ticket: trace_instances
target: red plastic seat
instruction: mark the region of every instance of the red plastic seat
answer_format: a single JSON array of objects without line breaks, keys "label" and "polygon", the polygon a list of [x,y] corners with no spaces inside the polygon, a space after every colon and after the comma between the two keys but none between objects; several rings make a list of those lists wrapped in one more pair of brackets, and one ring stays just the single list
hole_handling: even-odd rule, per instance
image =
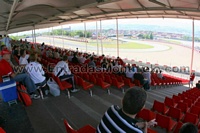
[{"label": "red plastic seat", "polygon": [[139,112],[137,112],[139,113],[135,116],[141,118],[147,121],[151,121],[149,120],[155,119],[156,116],[155,113],[148,109],[145,108],[143,109]]},{"label": "red plastic seat", "polygon": [[177,125],[173,133],[179,133],[179,129],[182,127],[183,123],[179,121],[177,124]]},{"label": "red plastic seat", "polygon": [[191,113],[198,115],[199,118],[200,116],[200,107],[196,106],[192,106],[190,110],[190,114]]},{"label": "red plastic seat", "polygon": [[189,122],[194,124],[195,125],[199,124],[198,123],[198,116],[194,114],[190,113],[187,112],[185,115],[185,116],[183,120],[184,123]]},{"label": "red plastic seat", "polygon": [[78,83],[79,81],[80,86],[82,86],[84,90],[89,90],[90,92],[91,97],[92,96],[92,92],[91,88],[95,85],[93,84],[92,84],[83,80],[81,77],[77,77]]},{"label": "red plastic seat", "polygon": [[64,122],[66,129],[67,133],[95,133],[96,131],[96,129],[90,125],[87,125],[77,130],[73,129],[69,124],[65,118]]},{"label": "red plastic seat", "polygon": [[184,114],[182,113],[180,109],[172,107],[171,106],[167,115],[177,120],[178,121],[182,120],[184,116]]},{"label": "red plastic seat", "polygon": [[0,127],[0,133],[6,133],[4,129]]},{"label": "red plastic seat", "polygon": [[147,133],[156,133],[158,132],[149,128],[147,129]]},{"label": "red plastic seat", "polygon": [[58,78],[60,77],[54,76],[53,75],[53,79],[56,81],[59,86],[61,90],[65,90],[73,87],[72,86],[72,85],[66,81],[62,81]]},{"label": "red plastic seat", "polygon": [[196,106],[200,107],[200,102],[199,101],[195,103],[195,107]]},{"label": "red plastic seat", "polygon": [[116,86],[118,89],[122,89],[122,92],[124,92],[124,89],[122,88],[124,85],[124,83],[120,82],[118,82],[116,78],[112,78],[112,85]]},{"label": "red plastic seat", "polygon": [[60,77],[55,76],[55,75],[51,73],[48,75],[51,75],[54,80],[55,80],[58,85],[61,91],[62,90],[66,90],[67,92],[68,97],[70,98],[70,93],[68,89],[72,88],[72,85],[66,81],[62,81],[58,78]]},{"label": "red plastic seat", "polygon": [[172,98],[166,97],[165,98],[164,102],[166,106],[171,107],[176,107],[177,105]]},{"label": "red plastic seat", "polygon": [[165,104],[160,102],[156,100],[154,100],[153,108],[152,109],[158,112],[163,114],[167,114],[167,113],[169,110],[170,109],[166,107]]},{"label": "red plastic seat", "polygon": [[181,97],[179,96],[173,95],[172,98],[173,99],[175,103],[177,103],[181,101]]},{"label": "red plastic seat", "polygon": [[97,81],[94,75],[89,75],[89,81],[95,84],[97,83]]},{"label": "red plastic seat", "polygon": [[105,81],[110,84],[112,84],[112,82],[111,78],[107,75],[105,75]]},{"label": "red plastic seat", "polygon": [[170,118],[170,117],[159,114],[156,114],[156,119],[157,125],[161,127],[166,129],[168,131],[172,131],[176,125],[178,123],[176,122]]},{"label": "red plastic seat", "polygon": [[186,103],[187,103],[188,107],[191,107],[193,105],[192,100],[188,99],[184,99],[183,102]]},{"label": "red plastic seat", "polygon": [[142,87],[142,85],[141,85],[139,80],[134,79],[133,83],[137,86]]},{"label": "red plastic seat", "polygon": [[108,90],[108,94],[110,94],[110,92],[109,88],[111,85],[110,84],[103,81],[103,79],[99,78],[97,78],[97,85],[101,86],[102,89],[107,89]]},{"label": "red plastic seat", "polygon": [[132,83],[131,84],[131,79],[129,78],[124,78],[123,81],[124,79],[124,84],[130,87],[131,88],[136,85]]},{"label": "red plastic seat", "polygon": [[177,108],[181,109],[182,112],[186,113],[189,109],[187,104],[182,102],[178,102]]}]

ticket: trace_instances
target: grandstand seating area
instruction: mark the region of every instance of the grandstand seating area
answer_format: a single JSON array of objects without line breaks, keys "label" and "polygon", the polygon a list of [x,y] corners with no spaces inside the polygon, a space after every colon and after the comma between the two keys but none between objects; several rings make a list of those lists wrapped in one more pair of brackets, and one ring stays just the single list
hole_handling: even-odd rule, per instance
[{"label": "grandstand seating area", "polygon": [[[41,59],[40,62],[46,72],[48,77],[52,77],[58,84],[61,90],[67,90],[67,95],[70,100],[65,98],[65,92],[61,94],[61,96],[55,98],[50,96],[50,98],[38,101],[34,101],[32,106],[26,108],[27,113],[32,122],[33,126],[36,131],[41,130],[42,126],[47,127],[42,124],[39,128],[37,124],[38,119],[33,117],[34,116],[41,112],[44,108],[47,112],[40,113],[38,117],[44,115],[45,119],[40,121],[44,122],[49,120],[47,117],[53,113],[54,117],[58,117],[52,119],[58,119],[62,116],[62,126],[65,124],[67,132],[75,133],[88,131],[86,132],[91,133],[95,132],[95,126],[106,110],[111,104],[115,104],[119,105],[122,97],[125,90],[132,87],[136,85],[141,86],[140,83],[132,82],[130,78],[128,78],[121,74],[116,74],[112,72],[104,71],[102,69],[89,71],[86,64],[76,64],[69,62],[69,65],[71,70],[75,76],[76,85],[83,89],[75,95],[74,93],[72,97],[68,89],[72,87],[71,84],[66,81],[62,81],[53,75],[51,72],[56,63],[60,61],[59,59],[54,59],[41,55]],[[146,108],[137,114],[138,119],[145,120],[149,121],[155,118],[158,123],[157,127],[149,128],[147,133],[166,132],[172,132],[177,133],[182,124],[186,122],[190,122],[196,125],[200,128],[199,124],[200,110],[200,90],[195,88],[191,89],[185,88],[181,85],[188,83],[188,80],[183,79],[171,76],[172,75],[165,74],[165,80],[159,79],[155,74],[151,74],[151,81],[152,79],[151,86],[156,87],[151,91],[147,92],[150,96],[151,102],[148,97]],[[89,123],[87,123],[87,113],[83,113],[77,114],[78,110],[82,110],[84,109],[93,115],[97,115],[98,118],[88,118]],[[101,116],[93,111],[91,110],[96,110],[100,111]],[[81,100],[87,100],[83,102],[85,102],[91,106],[87,107]],[[74,130],[69,123],[70,123],[77,129],[79,128],[79,130]],[[62,114],[62,110],[67,110],[68,113]],[[93,97],[88,97],[86,91],[89,91],[89,94]],[[178,90],[174,89],[175,87],[184,88]],[[102,106],[97,107],[99,103],[103,104],[103,109]],[[155,99],[154,96],[156,96],[160,99]],[[60,131],[60,129],[56,131],[56,129],[53,131],[55,132]],[[107,94],[105,93],[105,89],[109,93]],[[104,89],[99,91],[98,88]],[[125,63],[121,65],[125,67]],[[168,94],[164,94],[166,90]],[[98,57],[94,60],[97,61]],[[59,105],[59,108],[55,107]],[[76,119],[76,122],[72,121]],[[61,121],[57,122],[61,124]],[[123,93],[119,92],[122,91]]]}]

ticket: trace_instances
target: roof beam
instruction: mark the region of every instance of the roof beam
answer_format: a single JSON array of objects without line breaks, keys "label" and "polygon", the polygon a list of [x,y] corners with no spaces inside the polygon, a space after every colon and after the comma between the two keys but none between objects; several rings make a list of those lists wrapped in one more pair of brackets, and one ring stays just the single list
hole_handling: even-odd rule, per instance
[{"label": "roof beam", "polygon": [[7,23],[6,30],[7,31],[9,27],[10,23],[11,20],[15,9],[19,1],[20,0],[14,0],[13,4],[11,8],[11,9]]},{"label": "roof beam", "polygon": [[200,7],[200,0],[197,0],[198,4],[198,11]]},{"label": "roof beam", "polygon": [[163,3],[156,0],[148,0],[151,2],[158,5],[165,7],[166,7],[168,6]]},{"label": "roof beam", "polygon": [[146,7],[138,0],[137,0],[138,4],[144,9],[146,9]]},{"label": "roof beam", "polygon": [[169,0],[167,0],[169,7],[172,8],[171,4],[170,4]]}]

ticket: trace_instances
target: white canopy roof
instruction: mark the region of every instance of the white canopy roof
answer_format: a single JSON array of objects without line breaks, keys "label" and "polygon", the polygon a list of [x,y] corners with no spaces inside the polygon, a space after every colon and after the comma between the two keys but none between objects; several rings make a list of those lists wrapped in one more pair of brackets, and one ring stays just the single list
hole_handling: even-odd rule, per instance
[{"label": "white canopy roof", "polygon": [[191,19],[200,20],[200,0],[0,0],[0,34],[19,32],[21,31],[30,30],[34,28],[45,28],[53,26],[57,26],[61,24],[73,23],[77,23],[85,21],[102,20],[108,19],[123,18],[176,18]]}]

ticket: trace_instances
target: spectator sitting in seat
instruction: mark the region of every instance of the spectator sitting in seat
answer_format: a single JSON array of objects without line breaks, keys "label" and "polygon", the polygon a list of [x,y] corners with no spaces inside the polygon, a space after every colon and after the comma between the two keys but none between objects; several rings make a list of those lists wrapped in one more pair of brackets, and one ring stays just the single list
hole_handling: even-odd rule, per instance
[{"label": "spectator sitting in seat", "polygon": [[200,88],[200,80],[198,80],[197,84],[196,82],[196,86],[199,90]]},{"label": "spectator sitting in seat", "polygon": [[134,80],[138,80],[139,81],[142,86],[143,84],[143,86],[145,90],[149,90],[150,89],[149,82],[148,80],[144,79],[144,77],[141,72],[142,70],[139,69],[138,72],[133,75],[134,79]]},{"label": "spectator sitting in seat", "polygon": [[77,56],[77,53],[74,53],[72,60],[72,63],[79,63]]},{"label": "spectator sitting in seat", "polygon": [[41,86],[43,87],[42,92],[43,90],[43,94],[48,90],[47,86],[43,86],[46,84],[46,77],[44,76],[45,74],[44,72],[41,64],[37,62],[37,54],[31,54],[30,57],[30,63],[27,64],[25,68],[28,73],[29,73],[30,77],[36,86]]},{"label": "spectator sitting in seat", "polygon": [[133,80],[133,76],[135,72],[133,72],[131,67],[129,63],[128,66],[126,68],[125,73],[127,78],[131,78],[132,82]]},{"label": "spectator sitting in seat", "polygon": [[60,50],[56,49],[55,50],[53,53],[53,57],[56,59],[60,59],[60,55],[58,51]]},{"label": "spectator sitting in seat", "polygon": [[111,60],[108,60],[107,67],[107,71],[111,72],[113,67],[113,62],[112,64]]},{"label": "spectator sitting in seat", "polygon": [[143,73],[142,72],[144,79],[148,80],[150,86],[151,82],[151,73],[149,71],[149,67],[145,67],[147,68],[144,68]]},{"label": "spectator sitting in seat", "polygon": [[179,133],[198,133],[198,129],[194,124],[190,123],[184,123],[181,128],[180,127]]},{"label": "spectator sitting in seat", "polygon": [[[2,59],[0,62],[0,78],[2,78],[2,76],[7,75],[15,81],[18,82],[22,82],[26,87],[28,92],[31,96],[31,98],[37,99],[41,97],[35,93],[36,89],[36,87],[32,80],[31,79],[28,74],[24,73],[17,74],[21,71],[20,70],[19,68],[17,72],[16,72],[14,72],[12,67],[11,66],[9,60],[10,62],[10,55],[11,55],[10,51],[6,50],[2,50],[4,51],[1,51]],[[16,71],[17,67],[16,66],[15,71]],[[0,81],[1,83],[2,81],[2,80]]]},{"label": "spectator sitting in seat", "polygon": [[137,68],[136,64],[132,64],[132,71],[136,73],[137,72]]},{"label": "spectator sitting in seat", "polygon": [[79,90],[75,88],[74,76],[71,72],[68,66],[68,57],[65,55],[64,54],[62,61],[59,61],[56,65],[53,71],[55,76],[59,77],[61,80],[70,80],[70,81],[72,84],[72,88],[71,92],[76,92]]},{"label": "spectator sitting in seat", "polygon": [[95,64],[93,56],[91,57],[90,58],[90,62],[88,64],[89,67],[91,67],[95,68],[96,66],[96,64]]},{"label": "spectator sitting in seat", "polygon": [[13,48],[13,55],[17,57],[19,60],[20,56],[20,47],[15,45]]},{"label": "spectator sitting in seat", "polygon": [[157,124],[154,119],[148,122],[139,122],[135,117],[138,112],[144,108],[147,97],[147,95],[145,91],[140,88],[135,86],[131,89],[127,90],[122,100],[122,108],[116,105],[113,105],[106,111],[99,124],[96,131],[98,133],[109,133],[107,132],[114,133],[122,133],[120,132],[129,133],[147,133],[147,128],[151,126],[153,126]]},{"label": "spectator sitting in seat", "polygon": [[101,63],[101,68],[106,69],[107,69],[107,61],[104,57],[103,60]]},{"label": "spectator sitting in seat", "polygon": [[25,49],[21,49],[20,52],[19,65],[27,65],[28,63],[29,54],[26,54],[26,50]]},{"label": "spectator sitting in seat", "polygon": [[158,74],[158,70],[156,70],[157,77],[161,79],[165,79],[165,77],[163,75],[161,69],[159,73]]},{"label": "spectator sitting in seat", "polygon": [[86,59],[85,55],[81,55],[79,58],[79,61],[82,65],[86,60]]}]

